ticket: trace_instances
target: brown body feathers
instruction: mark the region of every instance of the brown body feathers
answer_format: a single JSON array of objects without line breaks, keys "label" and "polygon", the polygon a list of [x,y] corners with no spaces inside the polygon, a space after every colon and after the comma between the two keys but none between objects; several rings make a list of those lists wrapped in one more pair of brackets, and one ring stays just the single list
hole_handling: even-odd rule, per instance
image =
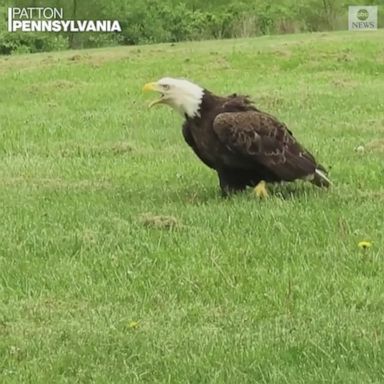
[{"label": "brown body feathers", "polygon": [[319,186],[329,186],[329,181],[323,167],[317,163],[313,155],[300,145],[285,125],[272,116],[257,109],[252,103],[248,97],[235,94],[225,97],[216,96],[205,90],[200,107],[199,115],[192,118],[186,116],[186,120],[183,126],[183,134],[186,141],[192,148],[198,157],[208,166],[216,170],[218,174],[223,195],[245,189],[248,186],[255,186],[262,180],[269,182],[290,181],[297,179],[307,179]]}]

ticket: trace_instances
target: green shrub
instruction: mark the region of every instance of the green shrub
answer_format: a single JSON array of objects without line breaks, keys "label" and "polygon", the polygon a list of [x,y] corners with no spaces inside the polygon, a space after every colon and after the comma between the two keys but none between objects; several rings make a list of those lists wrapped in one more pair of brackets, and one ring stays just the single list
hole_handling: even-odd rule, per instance
[{"label": "green shrub", "polygon": [[33,32],[4,32],[0,34],[0,54],[25,53],[33,53],[38,52],[63,50],[68,48],[68,40],[64,35],[56,34]]},{"label": "green shrub", "polygon": [[[243,0],[161,0],[143,0],[139,1],[127,0],[112,0],[107,4],[102,0],[89,0],[86,4],[75,0],[46,0],[46,5],[64,7],[66,16],[81,19],[119,19],[123,32],[106,34],[100,33],[6,33],[6,6],[0,6],[0,54],[35,52],[76,48],[110,46],[119,44],[128,45],[192,40],[247,37],[266,34],[299,32],[304,31],[316,31],[347,28],[348,5],[342,0],[267,0],[251,2]],[[383,7],[379,5],[379,25],[383,24]],[[355,3],[374,4],[376,0],[356,0]],[[26,6],[26,0],[14,0],[14,5]]]}]

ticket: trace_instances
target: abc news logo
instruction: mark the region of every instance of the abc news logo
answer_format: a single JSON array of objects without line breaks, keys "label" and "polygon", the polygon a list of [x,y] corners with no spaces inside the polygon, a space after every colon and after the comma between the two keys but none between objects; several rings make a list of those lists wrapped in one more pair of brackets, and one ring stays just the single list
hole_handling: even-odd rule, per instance
[{"label": "abc news logo", "polygon": [[349,30],[377,30],[377,6],[349,6]]}]

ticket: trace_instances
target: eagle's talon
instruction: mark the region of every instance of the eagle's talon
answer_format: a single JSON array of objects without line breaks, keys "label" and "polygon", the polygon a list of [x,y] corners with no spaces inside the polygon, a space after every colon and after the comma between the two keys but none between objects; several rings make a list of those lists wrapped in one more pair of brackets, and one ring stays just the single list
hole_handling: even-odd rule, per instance
[{"label": "eagle's talon", "polygon": [[262,180],[255,186],[254,191],[254,192],[258,198],[263,199],[263,198],[267,198],[269,194],[268,193],[266,186],[266,182],[263,180]]}]

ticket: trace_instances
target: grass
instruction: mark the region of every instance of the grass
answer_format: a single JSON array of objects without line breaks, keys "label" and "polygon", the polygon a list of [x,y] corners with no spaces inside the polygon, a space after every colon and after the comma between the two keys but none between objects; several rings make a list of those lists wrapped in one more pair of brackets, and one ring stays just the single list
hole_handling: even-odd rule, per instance
[{"label": "grass", "polygon": [[[370,33],[328,33],[105,49],[0,58],[0,200],[0,383],[382,383],[384,379],[384,288],[383,205],[384,199],[383,30]],[[226,201],[220,198],[216,175],[198,161],[182,139],[180,117],[165,107],[146,109],[151,96],[141,94],[142,84],[164,76],[187,77],[219,94],[241,92],[252,95],[258,106],[282,119],[329,170],[335,186],[327,192],[303,183],[274,187],[271,199],[258,202],[249,191]],[[371,248],[363,250],[356,246],[361,239],[374,242]]]}]

